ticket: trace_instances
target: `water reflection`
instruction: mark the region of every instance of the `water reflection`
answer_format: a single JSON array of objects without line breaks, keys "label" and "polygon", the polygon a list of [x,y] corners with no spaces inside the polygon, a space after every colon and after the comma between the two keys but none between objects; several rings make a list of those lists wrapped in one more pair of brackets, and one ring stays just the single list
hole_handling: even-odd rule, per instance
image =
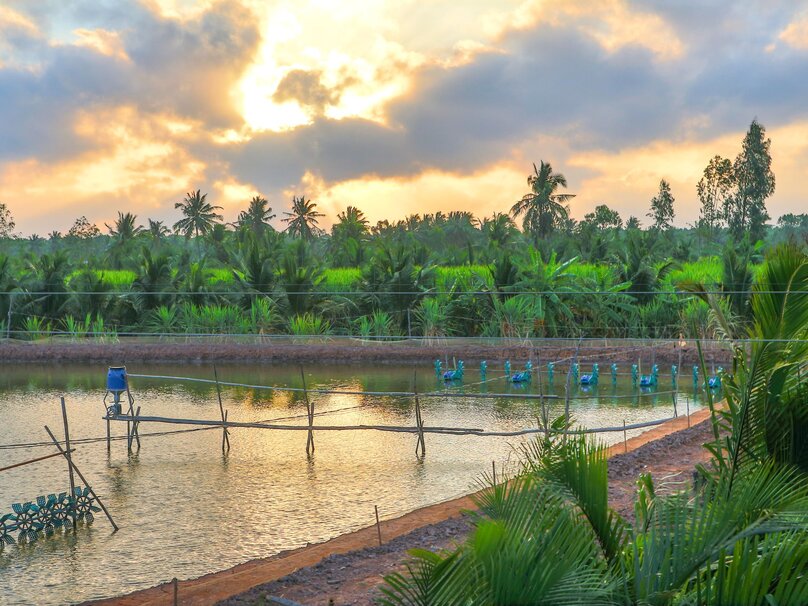
[{"label": "water reflection", "polygon": [[[377,395],[314,394],[316,453],[305,455],[306,431],[286,432],[231,429],[231,451],[221,453],[221,428],[159,436],[147,435],[175,428],[141,423],[142,450],[127,454],[125,441],[115,441],[109,454],[104,442],[77,445],[75,460],[111,511],[122,530],[113,535],[102,517],[90,528],[0,552],[0,597],[8,604],[59,604],[136,590],[178,577],[188,578],[326,538],[374,523],[374,504],[385,518],[465,493],[492,463],[513,467],[521,440],[426,435],[426,457],[415,457],[415,435],[373,432],[316,432],[316,425],[414,425],[414,400]],[[564,381],[553,384],[539,374],[532,385],[513,385],[489,366],[487,382],[480,383],[479,373],[470,368],[462,385],[444,385],[427,364],[415,377],[412,368],[327,366],[306,369],[308,387],[363,391],[409,391],[415,380],[420,394],[435,391],[446,395],[419,399],[426,426],[459,426],[509,431],[535,425],[542,412],[542,401],[495,398],[451,398],[452,394],[548,393],[559,397],[545,402],[550,417],[564,413]],[[106,368],[80,365],[59,366],[5,366],[0,378],[0,444],[44,440],[42,425],[62,427],[58,396],[66,394],[73,440],[105,435],[102,401]],[[570,410],[580,424],[593,427],[646,421],[673,415],[670,395],[645,395],[631,389],[629,385],[600,386],[584,392],[571,386]],[[132,379],[133,393],[144,414],[219,420],[215,385]],[[222,387],[223,403],[233,421],[285,419],[285,423],[306,425],[306,401],[302,394]],[[67,488],[64,463],[56,460],[2,474],[0,486],[0,507]],[[299,367],[226,365],[217,365],[220,381],[300,387]],[[212,366],[130,366],[130,372],[213,378]],[[0,450],[0,466],[49,451]],[[124,428],[113,423],[113,435],[122,436]],[[621,434],[606,436],[607,440],[623,439]]]}]

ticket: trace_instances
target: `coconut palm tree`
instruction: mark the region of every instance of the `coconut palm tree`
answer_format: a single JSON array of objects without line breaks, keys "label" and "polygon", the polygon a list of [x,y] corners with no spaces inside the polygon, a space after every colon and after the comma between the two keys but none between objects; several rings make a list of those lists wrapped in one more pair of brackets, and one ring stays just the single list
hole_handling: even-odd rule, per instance
[{"label": "coconut palm tree", "polygon": [[489,244],[499,249],[506,247],[511,242],[517,231],[512,219],[505,213],[496,212],[489,218],[483,219],[479,224],[480,229],[486,236]]},{"label": "coconut palm tree", "polygon": [[176,232],[184,235],[187,240],[194,236],[198,237],[208,233],[216,222],[222,220],[222,216],[215,212],[223,207],[212,205],[206,201],[207,194],[201,194],[201,190],[187,193],[184,201],[175,203],[175,208],[180,209],[184,217],[175,223],[173,227]]},{"label": "coconut palm tree", "polygon": [[147,231],[149,236],[156,242],[160,242],[164,238],[170,234],[169,229],[165,226],[163,221],[148,219],[148,226]]},{"label": "coconut palm tree", "polygon": [[286,231],[295,237],[311,240],[315,235],[319,235],[322,231],[318,226],[318,218],[326,216],[316,210],[317,205],[310,200],[306,200],[304,196],[297,197],[293,196],[291,212],[284,212],[285,218],[281,220],[288,224]]},{"label": "coconut palm tree", "polygon": [[563,204],[574,196],[574,194],[560,194],[556,193],[559,187],[567,187],[566,177],[560,173],[554,173],[550,164],[541,160],[539,168],[533,163],[534,173],[528,176],[527,182],[531,190],[512,206],[511,213],[516,217],[523,215],[523,227],[524,231],[532,234],[537,239],[545,237],[568,219],[568,208]]},{"label": "coconut palm tree", "polygon": [[125,213],[118,211],[118,217],[113,225],[105,224],[112,239],[109,249],[110,258],[112,263],[112,267],[116,269],[120,269],[122,257],[126,254],[126,250],[130,242],[143,232],[143,227],[136,224],[137,216],[129,212]]},{"label": "coconut palm tree", "polygon": [[341,265],[360,266],[365,256],[365,243],[369,234],[369,222],[362,211],[355,207],[349,205],[344,212],[339,213],[337,217],[338,221],[332,226],[330,246],[334,252],[335,265]]},{"label": "coconut palm tree", "polygon": [[256,235],[262,234],[268,228],[272,229],[269,223],[276,215],[272,213],[272,209],[269,205],[268,200],[256,194],[250,201],[247,210],[241,211],[238,217],[237,224],[239,228],[247,229],[251,231]]},{"label": "coconut palm tree", "polygon": [[118,216],[113,225],[105,224],[108,230],[110,235],[113,239],[123,243],[127,242],[133,239],[143,231],[143,227],[136,225],[137,216],[129,212],[125,213],[118,211]]},{"label": "coconut palm tree", "polygon": [[138,274],[132,285],[132,289],[138,293],[135,299],[136,305],[140,311],[150,311],[168,303],[171,298],[167,291],[174,289],[170,260],[166,254],[153,255],[148,247],[142,247],[142,258]]}]

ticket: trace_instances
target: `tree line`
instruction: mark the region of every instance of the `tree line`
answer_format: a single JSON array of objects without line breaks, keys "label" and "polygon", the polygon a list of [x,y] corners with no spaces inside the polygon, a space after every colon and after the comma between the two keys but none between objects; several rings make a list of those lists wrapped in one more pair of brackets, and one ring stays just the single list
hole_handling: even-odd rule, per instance
[{"label": "tree line", "polygon": [[774,190],[769,141],[762,125],[753,120],[735,162],[713,157],[697,187],[703,210],[696,226],[673,228],[674,196],[665,180],[650,203],[651,225],[643,230],[637,217],[626,218],[602,203],[578,222],[569,217],[567,179],[542,160],[527,178],[528,192],[509,209],[481,219],[462,211],[409,216],[399,221],[370,223],[360,209],[348,205],[327,233],[319,224],[323,215],[306,196],[296,196],[282,218],[285,230],[277,232],[270,223],[276,216],[265,197],[256,194],[230,225],[201,190],[191,191],[175,207],[181,215],[171,227],[151,218],[142,226],[134,213],[120,211],[105,233],[81,216],[65,235],[13,237],[14,219],[3,204],[0,211],[0,328],[10,331],[64,330],[70,334],[98,332],[92,327],[123,332],[226,332],[331,333],[381,337],[416,334],[436,339],[451,335],[523,337],[534,336],[675,336],[687,331],[694,319],[706,319],[706,308],[684,296],[673,294],[672,274],[688,272],[726,292],[727,306],[740,318],[748,311],[747,292],[762,250],[784,239],[805,243],[808,215],[783,215],[776,226],[768,227],[765,202]]}]

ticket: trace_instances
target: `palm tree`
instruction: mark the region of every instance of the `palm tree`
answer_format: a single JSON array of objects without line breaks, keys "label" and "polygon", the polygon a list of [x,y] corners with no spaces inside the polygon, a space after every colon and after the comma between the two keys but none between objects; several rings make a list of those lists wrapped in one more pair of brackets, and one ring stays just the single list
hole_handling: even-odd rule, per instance
[{"label": "palm tree", "polygon": [[526,179],[531,191],[513,205],[511,212],[516,218],[523,214],[523,230],[533,234],[537,239],[547,236],[558,226],[566,221],[568,217],[568,208],[563,204],[573,197],[573,194],[556,194],[559,187],[567,187],[566,177],[560,173],[553,173],[551,165],[541,160],[539,168],[533,163],[534,173]]},{"label": "palm tree", "polygon": [[369,232],[369,222],[362,211],[356,207],[348,206],[345,211],[337,215],[338,222],[332,227],[332,236],[346,238],[344,239],[353,238],[359,240],[367,236]]},{"label": "palm tree", "polygon": [[268,222],[277,216],[272,213],[272,208],[268,206],[268,200],[260,196],[256,195],[250,200],[248,209],[239,213],[237,223],[238,227],[251,230],[254,234],[259,235],[263,233],[270,226]]},{"label": "palm tree", "polygon": [[343,264],[353,266],[360,266],[365,256],[365,245],[369,232],[369,222],[362,211],[355,207],[349,205],[345,211],[338,214],[338,222],[332,226],[331,239],[330,245],[334,253],[335,265]]},{"label": "palm tree", "polygon": [[507,246],[512,239],[516,231],[513,221],[506,213],[495,212],[490,219],[489,217],[479,222],[480,230],[485,234],[490,245],[500,248]]},{"label": "palm tree", "polygon": [[152,256],[151,250],[147,247],[142,248],[142,259],[138,274],[132,285],[132,289],[138,293],[135,300],[140,311],[150,311],[166,304],[170,299],[169,290],[173,289],[171,264],[167,255],[163,254]]},{"label": "palm tree", "polygon": [[175,203],[175,208],[181,210],[184,217],[175,223],[173,227],[176,232],[184,235],[187,240],[193,235],[197,237],[207,234],[212,228],[215,222],[222,220],[222,216],[214,211],[223,207],[210,205],[206,200],[207,194],[201,194],[201,190],[187,193],[184,201]]},{"label": "palm tree", "polygon": [[133,239],[143,231],[143,226],[136,226],[136,215],[129,213],[123,213],[118,210],[118,217],[113,225],[105,224],[112,238],[118,242],[125,243]]},{"label": "palm tree", "polygon": [[128,244],[143,232],[143,227],[136,225],[137,216],[129,212],[125,213],[118,211],[118,217],[113,225],[105,224],[112,238],[112,241],[109,250],[113,268],[117,269],[120,268],[121,258],[125,253]]},{"label": "palm tree", "polygon": [[147,231],[149,235],[155,242],[159,242],[165,237],[169,235],[169,229],[165,226],[163,221],[148,219],[148,226]]},{"label": "palm tree", "polygon": [[287,232],[296,237],[308,240],[321,233],[318,223],[318,218],[325,215],[315,210],[317,205],[309,200],[306,200],[304,196],[296,197],[293,196],[291,212],[284,212],[285,217],[282,221],[288,223]]}]

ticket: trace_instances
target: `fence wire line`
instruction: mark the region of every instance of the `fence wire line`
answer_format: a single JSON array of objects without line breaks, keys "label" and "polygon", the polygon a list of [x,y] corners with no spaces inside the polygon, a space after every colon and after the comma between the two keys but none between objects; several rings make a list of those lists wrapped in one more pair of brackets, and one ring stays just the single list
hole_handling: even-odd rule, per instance
[{"label": "fence wire line", "polygon": [[[416,393],[409,391],[373,391],[314,389],[305,389],[301,387],[285,387],[218,381],[218,385],[271,391],[328,395],[338,395],[415,398]],[[488,393],[463,393],[443,391],[432,391],[416,394],[421,398],[477,398],[490,399],[505,398],[535,400],[560,400],[561,396],[550,394]],[[146,379],[180,381],[201,383],[215,385],[217,381],[213,379],[208,379],[162,375],[154,375],[127,373],[127,377]],[[610,398],[632,398],[665,395],[678,392],[678,390],[660,392],[639,392],[635,394],[617,395],[611,395]],[[591,396],[576,396],[569,399],[591,399]]]},{"label": "fence wire line", "polygon": [[[679,417],[668,417],[659,419],[622,426],[595,428],[580,428],[559,432],[569,435],[577,434],[610,433],[635,430],[658,425],[673,420]],[[549,432],[546,428],[540,427],[509,431],[464,431],[460,430],[448,432],[431,431],[427,428],[423,429],[427,433],[441,433],[448,435],[490,437],[514,437]],[[157,437],[202,431],[222,429],[221,421],[211,420],[212,425],[180,430],[172,430],[161,432],[139,433],[139,437]],[[52,441],[0,445],[0,450],[28,449],[55,445]],[[105,437],[71,439],[71,444],[90,444],[104,442],[108,439]],[[128,436],[112,436],[108,440],[113,441],[127,440]],[[408,428],[407,432],[399,431],[399,433],[418,433],[419,427]],[[267,421],[258,421],[254,423],[262,423],[275,421],[284,419],[275,419]],[[328,414],[346,409],[335,411],[328,411],[320,414]],[[269,429],[285,430],[281,428],[266,427]],[[229,428],[233,428],[229,422],[224,424]],[[302,418],[308,415],[301,415],[295,418]],[[318,430],[317,426],[313,426],[314,431]],[[58,444],[63,445],[63,440]],[[304,429],[308,426],[300,426]],[[559,433],[552,430],[551,433]],[[324,431],[324,427],[319,430]]]},{"label": "fence wire line", "polygon": [[[369,296],[380,295],[426,296],[433,295],[503,295],[563,296],[567,295],[580,296],[593,295],[597,296],[644,295],[670,296],[721,295],[792,294],[808,294],[808,291],[796,290],[713,290],[693,292],[687,291],[657,291],[653,290],[615,291],[557,290],[558,291],[484,290],[458,291],[446,290],[401,291],[391,290],[357,291],[306,290],[298,291],[288,291],[284,289],[281,294],[302,296],[307,295],[315,297],[334,295],[346,296],[353,295]],[[142,291],[138,290],[118,291],[0,291],[0,296],[12,295],[31,296],[49,296],[53,295],[64,296],[139,296],[145,295],[220,296],[270,296],[273,292],[249,291]],[[271,286],[284,286],[276,284]]]}]

